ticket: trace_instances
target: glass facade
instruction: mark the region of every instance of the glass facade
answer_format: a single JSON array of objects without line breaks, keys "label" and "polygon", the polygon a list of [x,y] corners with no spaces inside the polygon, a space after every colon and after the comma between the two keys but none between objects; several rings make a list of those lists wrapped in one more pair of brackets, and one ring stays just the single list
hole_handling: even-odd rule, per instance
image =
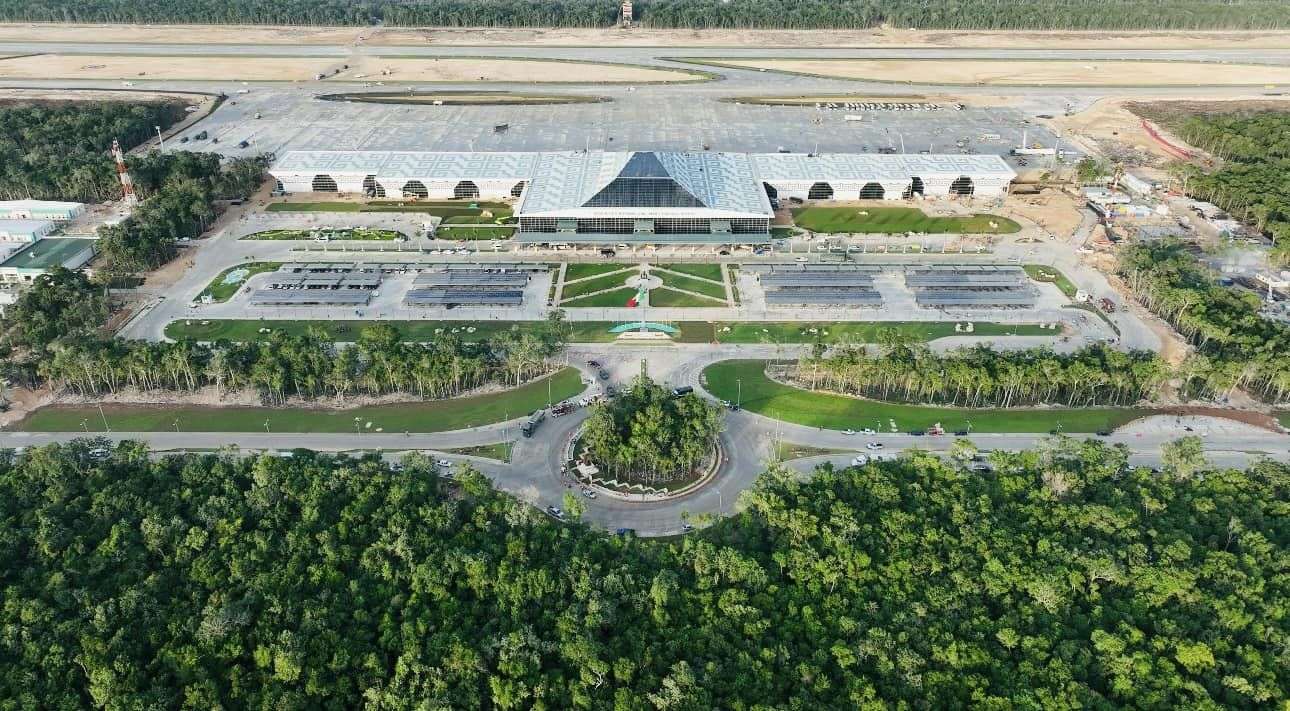
[{"label": "glass facade", "polygon": [[670,178],[630,178],[618,177],[611,182],[583,205],[587,207],[706,207],[704,204]]},{"label": "glass facade", "polygon": [[[769,218],[722,219],[698,218],[657,218],[652,220],[654,233],[659,235],[680,234],[766,234],[769,230]],[[637,235],[648,240],[649,234],[636,230],[636,223],[641,220],[630,218],[576,218],[576,232],[580,234],[610,234]],[[520,232],[553,233],[558,231],[559,224],[572,218],[536,217],[520,217]],[[714,230],[714,222],[718,228],[729,227],[729,232],[723,229]]]}]

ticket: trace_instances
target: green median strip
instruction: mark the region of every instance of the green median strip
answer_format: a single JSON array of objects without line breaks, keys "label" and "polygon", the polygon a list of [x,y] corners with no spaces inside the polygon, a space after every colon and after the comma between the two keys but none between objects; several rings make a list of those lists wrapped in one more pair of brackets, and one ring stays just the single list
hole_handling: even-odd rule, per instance
[{"label": "green median strip", "polygon": [[274,271],[280,268],[281,263],[275,262],[250,262],[228,268],[216,276],[198,297],[197,302],[201,301],[203,297],[208,296],[215,302],[224,302],[231,298],[251,276],[262,273]]},{"label": "green median strip", "polygon": [[810,207],[793,210],[794,221],[797,227],[820,233],[884,233],[891,234],[911,232],[933,234],[1001,234],[1018,232],[1021,226],[1011,219],[989,214],[976,214],[969,216],[930,216],[916,208],[890,207],[858,207]]},{"label": "green median strip", "polygon": [[1074,299],[1078,288],[1059,270],[1050,266],[1029,264],[1022,267],[1031,279],[1037,282],[1054,284],[1067,298]]},{"label": "green median strip", "polygon": [[744,409],[766,416],[801,425],[837,430],[871,428],[885,432],[890,430],[890,421],[895,420],[898,431],[925,430],[937,422],[948,431],[965,430],[990,433],[1044,433],[1056,430],[1069,433],[1089,433],[1116,428],[1138,418],[1152,414],[1152,410],[1136,408],[1050,408],[972,409],[890,403],[819,392],[788,386],[771,380],[765,375],[766,360],[727,360],[708,366],[703,372],[705,388],[715,397],[733,402],[738,400]]},{"label": "green median strip", "polygon": [[52,405],[37,409],[16,425],[18,431],[43,432],[105,431],[105,422],[115,432],[255,432],[304,433],[405,432],[430,433],[476,427],[519,417],[548,405],[548,395],[555,402],[577,395],[584,390],[579,372],[573,368],[565,368],[552,375],[516,388],[475,396],[439,400],[367,406],[345,409],[287,407],[233,407],[170,405],[117,405],[89,406]]},{"label": "green median strip", "polygon": [[[885,329],[911,340],[923,342],[954,335],[999,336],[1058,336],[1060,331],[1031,324],[1014,325],[974,322],[973,333],[955,332],[955,322],[845,322],[823,323],[793,322],[722,322],[683,321],[669,323],[681,330],[674,340],[684,343],[781,344],[812,343],[876,343]],[[379,323],[394,326],[405,340],[425,342],[449,334],[467,341],[478,341],[507,330],[537,327],[541,321],[384,320],[310,320],[186,319],[169,323],[165,329],[165,336],[174,340],[189,339],[204,341],[226,340],[244,342],[268,340],[273,334],[302,335],[313,328],[337,342],[353,341],[363,328]],[[575,343],[610,342],[617,336],[608,330],[621,322],[610,321],[569,321],[572,332],[569,341]],[[624,288],[614,292],[601,303],[589,303],[592,298],[571,302],[567,306],[624,306],[635,290]]]},{"label": "green median strip", "polygon": [[281,229],[261,231],[244,236],[238,239],[245,240],[261,240],[306,241],[322,238],[329,240],[346,241],[392,241],[402,238],[407,238],[402,233],[394,230],[359,228],[353,228],[331,229],[321,228],[319,229]]}]

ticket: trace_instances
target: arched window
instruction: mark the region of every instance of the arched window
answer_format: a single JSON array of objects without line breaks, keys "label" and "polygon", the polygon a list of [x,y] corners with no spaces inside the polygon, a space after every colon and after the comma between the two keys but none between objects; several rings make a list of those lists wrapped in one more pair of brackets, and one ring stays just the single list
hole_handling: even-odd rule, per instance
[{"label": "arched window", "polygon": [[338,192],[338,187],[336,182],[331,176],[324,174],[314,175],[312,182],[312,191],[317,192]]},{"label": "arched window", "polygon": [[428,197],[428,190],[422,182],[415,180],[409,180],[402,186],[402,193],[405,198],[410,197],[424,199]]},{"label": "arched window", "polygon": [[829,183],[823,182],[817,182],[810,187],[808,193],[808,199],[817,200],[829,200],[833,198],[834,192],[832,187]]},{"label": "arched window", "polygon": [[922,179],[916,176],[911,179],[910,183],[905,189],[902,194],[903,199],[912,199],[914,194],[923,195],[924,193],[924,185]]},{"label": "arched window", "polygon": [[386,197],[385,189],[376,179],[374,175],[369,175],[364,178],[362,186],[365,194],[371,197],[382,198]]},{"label": "arched window", "polygon": [[875,182],[871,182],[864,185],[860,191],[859,195],[860,199],[871,200],[877,200],[885,198],[885,190],[881,184]]},{"label": "arched window", "polygon": [[518,198],[521,196],[526,185],[526,181],[520,181],[511,188],[510,195],[513,197]]},{"label": "arched window", "polygon": [[966,176],[960,176],[951,183],[949,191],[949,195],[968,196],[974,195],[974,185],[972,179]]},{"label": "arched window", "polygon": [[454,188],[454,193],[453,197],[457,199],[475,199],[479,198],[480,194],[478,187],[471,181],[460,181]]},{"label": "arched window", "polygon": [[275,190],[280,193],[285,193],[285,188],[281,180],[275,180]]}]

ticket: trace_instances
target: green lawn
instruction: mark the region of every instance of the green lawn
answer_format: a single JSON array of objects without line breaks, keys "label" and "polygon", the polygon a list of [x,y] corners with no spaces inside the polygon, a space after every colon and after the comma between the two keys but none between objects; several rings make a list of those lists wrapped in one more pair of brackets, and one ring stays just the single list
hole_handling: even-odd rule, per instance
[{"label": "green lawn", "polygon": [[504,240],[509,239],[513,236],[515,228],[502,226],[467,227],[463,226],[445,226],[437,229],[435,234],[438,239],[451,240]]},{"label": "green lawn", "polygon": [[1030,264],[1023,265],[1023,269],[1032,280],[1043,283],[1053,283],[1068,298],[1074,299],[1078,288],[1060,271],[1051,266]]},{"label": "green lawn", "polygon": [[888,432],[890,420],[894,419],[899,431],[925,429],[938,422],[948,431],[966,429],[970,421],[972,432],[1047,432],[1057,429],[1070,433],[1088,433],[1118,427],[1134,419],[1151,414],[1150,410],[1126,408],[1044,409],[969,409],[896,404],[815,392],[783,385],[767,379],[764,371],[766,360],[727,360],[710,365],[703,372],[706,389],[716,397],[735,402],[741,389],[743,408],[756,413],[794,423],[834,430],[871,428]]},{"label": "green lawn", "polygon": [[657,288],[649,291],[649,305],[659,307],[723,307],[727,305],[724,299],[716,300],[690,293],[676,291],[665,288]]},{"label": "green lawn", "polygon": [[16,425],[20,431],[103,431],[103,415],[114,432],[174,431],[177,422],[179,431],[204,432],[264,432],[267,419],[270,432],[313,433],[355,432],[355,417],[361,431],[374,432],[380,427],[385,433],[447,431],[489,424],[524,415],[547,405],[549,379],[551,398],[558,401],[577,395],[584,390],[579,373],[575,368],[565,368],[553,375],[514,389],[465,398],[371,406],[340,410],[297,408],[170,406],[158,405],[104,405],[102,417],[97,406],[48,406],[37,409]]},{"label": "green lawn", "polygon": [[725,301],[726,295],[724,286],[699,279],[681,276],[660,271],[650,273],[660,278],[665,286],[691,292]]},{"label": "green lawn", "polygon": [[244,236],[238,239],[245,240],[284,240],[307,241],[312,239],[316,232],[335,240],[356,241],[391,241],[407,237],[403,233],[393,230],[358,228],[340,229],[298,230],[283,229],[263,231]]},{"label": "green lawn", "polygon": [[1290,430],[1290,410],[1277,412],[1276,417],[1282,426]]},{"label": "green lawn", "polygon": [[636,288],[624,287],[591,296],[582,297],[571,301],[565,299],[561,303],[561,307],[582,308],[625,307],[629,299],[636,293]]},{"label": "green lawn", "polygon": [[565,277],[566,282],[583,278],[587,278],[630,268],[635,265],[620,263],[571,263],[566,266]]},{"label": "green lawn", "polygon": [[[847,342],[875,342],[879,328],[894,328],[912,339],[924,341],[954,334],[953,323],[927,322],[852,322],[830,323],[760,322],[717,322],[686,321],[671,324],[682,331],[673,340],[689,343],[708,343],[714,340],[725,343],[798,343],[820,341],[827,343]],[[292,335],[303,335],[311,326],[339,342],[353,341],[362,328],[379,323],[368,320],[290,320],[214,319],[210,320],[190,319],[168,323],[164,334],[171,339],[250,341],[266,340],[271,334],[259,333],[261,327]],[[455,335],[467,341],[481,340],[502,331],[540,323],[535,321],[491,321],[390,320],[378,322],[396,327],[406,340],[428,341],[457,329]],[[571,343],[609,342],[615,338],[607,332],[615,323],[600,321],[571,321]],[[1042,329],[1035,325],[1007,326],[989,323],[975,323],[975,333],[981,335],[1055,335],[1058,331]],[[612,302],[609,306],[624,306],[629,292],[621,301]]]},{"label": "green lawn", "polygon": [[[1014,233],[1020,230],[1020,226],[1010,219],[987,214],[976,214],[969,217],[933,217],[916,208],[892,207],[809,207],[792,210],[796,226],[819,233],[961,233],[965,234]],[[991,221],[998,225],[998,229],[990,228]]]},{"label": "green lawn", "polygon": [[797,231],[790,227],[779,226],[777,227],[771,227],[770,232],[772,238],[791,238]]},{"label": "green lawn", "polygon": [[[282,265],[277,262],[250,262],[228,268],[215,277],[197,299],[200,303],[202,297],[208,295],[216,302],[224,302],[233,296],[250,277],[260,273],[275,271]],[[228,280],[229,275],[243,270],[247,272],[240,279]]]},{"label": "green lawn", "polygon": [[447,453],[487,458],[509,463],[513,446],[511,441],[491,444],[441,450]]},{"label": "green lawn", "polygon": [[686,264],[673,264],[657,265],[661,268],[680,273],[707,279],[718,282],[722,281],[722,264]]},{"label": "green lawn", "polygon": [[566,279],[561,295],[562,300],[568,300],[603,290],[624,287],[627,278],[632,276],[632,272],[621,272],[596,277],[577,282],[571,283]]}]

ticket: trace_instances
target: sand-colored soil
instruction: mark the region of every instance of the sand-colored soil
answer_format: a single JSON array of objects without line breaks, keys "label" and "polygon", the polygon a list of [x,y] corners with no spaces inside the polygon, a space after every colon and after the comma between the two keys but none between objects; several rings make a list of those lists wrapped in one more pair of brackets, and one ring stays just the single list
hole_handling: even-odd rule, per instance
[{"label": "sand-colored soil", "polygon": [[353,81],[484,82],[639,83],[703,80],[702,76],[683,72],[624,65],[494,58],[395,58],[361,57],[350,59],[322,57],[88,55],[44,54],[0,59],[0,78],[45,79],[196,80],[294,81],[314,80],[321,73],[333,80]]},{"label": "sand-colored soil", "polygon": [[[1140,117],[1125,107],[1134,103],[1149,104],[1165,102],[1180,109],[1199,113],[1243,109],[1290,110],[1290,97],[1278,98],[1254,95],[1217,98],[1186,98],[1143,95],[1132,99],[1112,98],[1098,100],[1087,109],[1071,116],[1060,116],[1043,122],[1088,152],[1131,164],[1160,165],[1177,159],[1168,152],[1143,129]],[[1200,153],[1159,125],[1156,129],[1174,145]]]},{"label": "sand-colored soil", "polygon": [[432,45],[643,46],[674,47],[697,46],[751,47],[951,47],[1151,49],[1178,48],[1290,48],[1290,32],[1200,32],[1040,32],[929,31],[888,29],[856,30],[667,30],[602,28],[596,29],[369,28],[313,28],[291,27],[0,24],[0,41],[181,43],[186,44],[300,44]]},{"label": "sand-colored soil", "polygon": [[921,84],[955,84],[1009,86],[1047,85],[1052,86],[1193,86],[1216,85],[1245,86],[1290,84],[1290,67],[1265,65],[1188,62],[1122,61],[1087,62],[1083,61],[951,60],[753,59],[712,59],[721,65],[809,74],[847,79],[868,80]]}]

